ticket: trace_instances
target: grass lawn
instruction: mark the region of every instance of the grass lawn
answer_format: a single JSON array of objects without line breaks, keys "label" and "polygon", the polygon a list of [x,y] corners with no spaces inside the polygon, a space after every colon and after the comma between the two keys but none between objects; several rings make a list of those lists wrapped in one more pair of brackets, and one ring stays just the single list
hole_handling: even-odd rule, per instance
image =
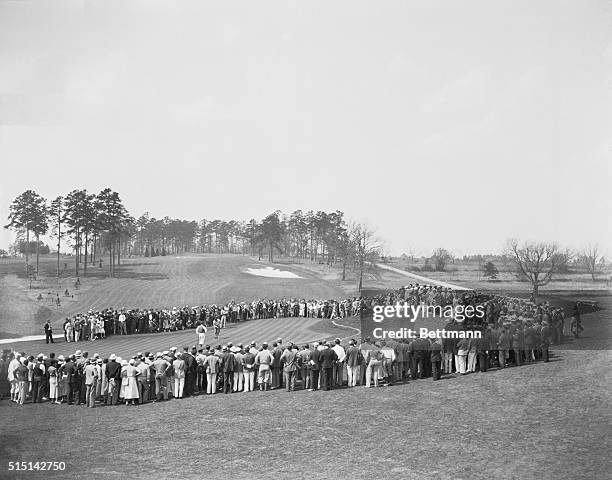
[{"label": "grass lawn", "polygon": [[[326,281],[315,274],[294,269],[290,266],[281,266],[282,270],[294,271],[303,278],[293,279],[259,277],[245,273],[246,268],[266,266],[249,257],[237,255],[190,255],[190,256],[125,259],[117,270],[117,278],[108,278],[105,270],[90,266],[87,277],[81,276],[81,285],[79,289],[74,288],[76,277],[70,276],[63,277],[59,287],[54,273],[55,261],[50,256],[41,260],[41,274],[30,290],[25,279],[19,276],[23,266],[21,262],[0,263],[0,300],[4,308],[0,309],[0,337],[8,338],[25,335],[44,334],[42,328],[47,318],[51,318],[57,332],[64,318],[93,309],[99,309],[111,307],[146,308],[225,303],[231,300],[250,301],[260,298],[298,297],[303,298],[343,298],[344,292],[335,283]],[[58,292],[62,306],[58,307],[50,302]],[[69,290],[71,297],[63,297],[65,289]],[[43,295],[43,300],[37,300],[39,293]]]},{"label": "grass lawn", "polygon": [[[7,401],[0,402],[1,430],[0,474],[7,478],[149,478],[171,477],[200,479],[275,476],[301,478],[399,478],[403,479],[534,478],[546,479],[609,478],[611,356],[609,351],[586,352],[563,351],[551,362],[433,382],[427,379],[381,389],[345,389],[326,392],[257,392],[192,398],[136,407],[116,406],[91,409],[46,404],[19,406]],[[44,460],[66,462],[66,471],[60,474],[26,473],[7,476],[7,462]]]},{"label": "grass lawn", "polygon": [[[54,344],[45,344],[44,340],[24,341],[0,344],[0,349],[13,349],[34,354],[54,352],[56,356],[74,353],[77,348],[90,354],[99,353],[103,359],[113,353],[127,359],[139,352],[154,352],[168,350],[172,345],[180,349],[185,346],[190,347],[197,343],[197,335],[194,329],[173,332],[127,335],[112,335],[105,339],[93,341],[83,341],[66,343],[62,337],[57,337]],[[337,326],[327,319],[296,318],[288,318],[251,320],[234,324],[229,323],[227,328],[221,330],[219,339],[215,340],[213,329],[209,329],[206,338],[206,343],[212,345],[233,342],[235,346],[240,343],[247,344],[255,340],[258,345],[265,341],[271,343],[279,337],[286,343],[290,341],[299,343],[312,342],[316,340],[352,337],[357,332],[347,327]],[[338,321],[343,325],[359,327],[359,320],[351,318]]]}]

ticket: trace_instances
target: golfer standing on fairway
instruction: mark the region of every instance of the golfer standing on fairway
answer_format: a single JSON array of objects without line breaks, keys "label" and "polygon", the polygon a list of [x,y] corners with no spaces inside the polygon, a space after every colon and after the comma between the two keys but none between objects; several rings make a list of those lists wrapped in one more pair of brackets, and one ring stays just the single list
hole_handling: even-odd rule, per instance
[{"label": "golfer standing on fairway", "polygon": [[207,330],[206,326],[199,322],[197,328],[196,326],[196,331],[198,338],[198,340],[199,348],[203,348],[203,346],[205,343],[205,338]]}]

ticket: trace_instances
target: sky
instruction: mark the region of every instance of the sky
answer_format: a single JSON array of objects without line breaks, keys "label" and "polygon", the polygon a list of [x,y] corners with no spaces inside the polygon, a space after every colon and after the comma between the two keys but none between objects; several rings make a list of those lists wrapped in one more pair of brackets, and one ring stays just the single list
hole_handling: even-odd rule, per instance
[{"label": "sky", "polygon": [[[343,210],[348,219],[366,223],[379,235],[388,254],[428,254],[439,246],[459,254],[500,252],[509,238],[557,242],[573,249],[597,242],[612,254],[611,197],[612,133],[612,5],[605,1],[358,1],[237,1],[233,2],[134,0],[0,0],[0,217],[4,225],[11,200],[28,188],[50,200],[77,188],[96,193],[107,186],[119,192],[128,210],[136,217],[147,211],[156,218],[261,219],[274,210]],[[6,248],[15,235],[0,228],[0,248]]]}]

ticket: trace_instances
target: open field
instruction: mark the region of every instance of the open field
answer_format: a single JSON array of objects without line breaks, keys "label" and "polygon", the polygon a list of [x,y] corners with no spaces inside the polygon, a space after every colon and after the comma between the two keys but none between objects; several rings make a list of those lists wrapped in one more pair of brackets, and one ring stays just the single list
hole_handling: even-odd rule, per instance
[{"label": "open field", "polygon": [[[515,271],[509,271],[510,265],[505,267],[497,264],[499,272],[495,280],[488,279],[483,275],[482,266],[475,262],[466,262],[458,259],[453,263],[449,264],[444,272],[420,271],[424,264],[419,262],[415,264],[401,259],[389,264],[396,268],[403,269],[437,280],[463,285],[471,288],[486,291],[490,290],[510,295],[519,292],[530,291],[530,283],[519,280]],[[555,274],[551,282],[541,289],[543,293],[553,291],[573,291],[584,290],[609,292],[612,286],[611,273],[609,269],[596,275],[594,281],[589,273],[573,268],[572,272]]]},{"label": "open field", "polygon": [[[63,318],[92,309],[113,307],[142,308],[224,303],[230,300],[249,301],[259,298],[299,297],[304,298],[340,298],[345,294],[335,283],[327,281],[312,273],[283,266],[283,270],[294,272],[304,278],[272,278],[255,276],[244,272],[249,268],[262,268],[266,265],[248,257],[236,255],[190,255],[190,256],[125,259],[117,270],[117,278],[109,278],[103,269],[90,267],[87,278],[81,275],[81,284],[79,290],[74,287],[76,276],[63,276],[59,289],[55,275],[55,260],[49,256],[41,261],[42,274],[29,290],[25,279],[19,276],[23,269],[22,262],[0,263],[0,300],[3,307],[0,311],[0,333],[4,338],[32,334],[43,334],[42,327],[47,318],[51,318],[57,332]],[[59,292],[61,306],[57,307],[51,303]],[[73,297],[63,297],[66,288]],[[42,294],[43,300],[36,300]]]},{"label": "open field", "polygon": [[[482,291],[489,291],[505,295],[512,295],[528,296],[532,290],[529,282],[519,281],[514,273],[501,271],[496,280],[490,280],[484,277],[480,268],[476,263],[458,261],[448,266],[447,271],[441,272],[420,271],[421,264],[412,264],[408,262],[395,260],[387,264],[389,266],[435,280]],[[557,274],[549,284],[540,289],[542,295],[558,292],[571,293],[582,291],[598,295],[608,295],[612,290],[612,281],[609,280],[610,272],[598,275],[594,282],[589,274],[581,272],[575,272],[564,274]],[[291,262],[287,262],[288,266],[297,270],[305,271],[318,276],[327,281],[337,283],[340,288],[345,287],[351,291],[357,282],[356,272],[347,269],[347,282],[341,282],[342,269],[339,265],[330,266],[326,264],[305,261],[298,264]],[[415,280],[402,274],[377,268],[370,268],[364,273],[364,285],[373,289],[394,289],[400,286],[415,282]]]}]

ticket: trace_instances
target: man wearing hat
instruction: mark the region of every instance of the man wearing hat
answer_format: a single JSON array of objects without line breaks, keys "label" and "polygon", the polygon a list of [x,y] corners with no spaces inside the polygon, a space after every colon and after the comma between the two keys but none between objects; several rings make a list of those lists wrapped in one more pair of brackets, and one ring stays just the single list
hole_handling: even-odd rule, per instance
[{"label": "man wearing hat", "polygon": [[48,319],[44,326],[45,335],[46,339],[46,344],[49,344],[49,342],[54,343],[53,337],[52,334],[52,328],[51,321],[49,320]]},{"label": "man wearing hat", "polygon": [[273,390],[278,388],[282,385],[281,376],[281,366],[282,346],[279,345],[278,342],[274,342],[272,351],[273,361],[271,367],[272,378],[272,382],[271,389]]},{"label": "man wearing hat", "polygon": [[168,364],[165,374],[167,382],[166,383],[166,387],[168,391],[168,396],[176,397],[176,393],[174,389],[175,379],[175,372],[174,368],[173,363],[176,358],[176,347],[172,347],[175,349],[168,351],[164,351],[163,354],[164,359]]},{"label": "man wearing hat", "polygon": [[338,357],[336,353],[333,349],[328,346],[330,345],[326,342],[324,342],[325,348],[320,352],[321,372],[322,379],[321,382],[323,391],[331,390],[333,387],[333,365],[338,361]]},{"label": "man wearing hat", "polygon": [[206,394],[215,394],[217,386],[217,376],[219,371],[220,363],[220,359],[217,353],[210,349],[207,353],[203,363],[203,367],[205,368],[207,378],[206,385]]},{"label": "man wearing hat", "polygon": [[255,358],[255,364],[259,365],[258,374],[258,382],[260,391],[267,390],[267,386],[269,382],[270,378],[270,370],[273,359],[272,353],[268,349],[268,344],[264,342],[262,345],[262,350],[258,352]]},{"label": "man wearing hat", "polygon": [[204,361],[206,357],[204,353],[204,349],[200,348],[197,353],[196,358],[196,391],[199,393],[205,393],[206,389],[206,372],[203,366]]},{"label": "man wearing hat", "polygon": [[[183,396],[189,396],[193,394],[194,390],[194,386],[196,378],[197,372],[197,366],[194,354],[190,354],[188,347],[183,347],[183,352],[181,358],[185,364],[185,376],[184,381]],[[195,345],[191,348],[195,351]]]},{"label": "man wearing hat", "polygon": [[150,401],[156,399],[155,388],[155,368],[154,364],[155,359],[155,355],[151,352],[150,354],[149,352],[145,361],[149,369],[149,372],[147,376],[148,380],[148,393],[149,391],[148,399],[146,399]]},{"label": "man wearing hat", "polygon": [[233,392],[238,392],[242,391],[243,387],[243,380],[244,376],[243,369],[243,349],[242,345],[231,348],[235,360],[234,364],[233,385]]},{"label": "man wearing hat", "polygon": [[247,350],[242,356],[242,361],[244,380],[244,392],[254,391],[255,367],[255,360],[256,356],[251,350]]},{"label": "man wearing hat", "polygon": [[76,359],[76,364],[77,374],[79,381],[79,391],[78,404],[86,404],[86,394],[87,390],[85,382],[85,367],[88,360],[88,352],[82,352],[78,349],[75,353]]},{"label": "man wearing hat", "polygon": [[320,363],[320,356],[319,343],[315,342],[312,349],[309,362],[310,366],[310,387],[309,391],[314,391],[318,390],[319,385]]},{"label": "man wearing hat", "polygon": [[155,370],[155,389],[157,400],[158,401],[164,400],[168,400],[168,396],[167,383],[168,379],[166,375],[166,372],[170,366],[170,364],[164,356],[163,352],[157,352],[155,361],[153,362],[153,366]]},{"label": "man wearing hat", "polygon": [[297,370],[298,356],[297,351],[297,347],[291,344],[289,344],[286,350],[282,353],[280,361],[284,364],[283,371],[285,380],[286,390],[287,392],[295,390],[295,383]]},{"label": "man wearing hat", "polygon": [[116,405],[118,402],[121,380],[121,365],[117,362],[117,358],[115,354],[111,354],[108,362],[106,365],[106,376],[108,379],[109,384],[108,387],[108,405]]},{"label": "man wearing hat", "polygon": [[222,346],[222,352],[220,356],[221,364],[220,369],[223,374],[223,392],[227,394],[232,392],[232,388],[233,376],[235,368],[235,359],[233,354],[229,352],[228,346]]},{"label": "man wearing hat", "polygon": [[508,354],[512,344],[512,338],[506,328],[504,327],[497,341],[497,345],[499,353],[499,368],[506,368],[506,363],[508,358]]},{"label": "man wearing hat", "polygon": [[80,404],[80,379],[77,372],[76,363],[76,359],[75,355],[70,355],[66,360],[63,370],[67,377],[67,383],[68,387],[67,392],[67,401],[68,405],[72,405],[76,399],[77,404]]},{"label": "man wearing hat", "polygon": [[[197,375],[197,359],[196,361],[197,353],[197,349],[195,345],[192,345],[190,355],[193,360],[190,366],[189,373],[190,377],[189,390],[189,395],[193,395],[196,391]],[[187,389],[187,384],[186,387]]]},{"label": "man wearing hat", "polygon": [[[98,379],[95,393],[95,397],[96,401],[102,402],[106,396],[108,388],[108,381],[105,375],[105,366],[103,358],[97,358],[94,363],[98,375]],[[108,362],[108,360],[105,361]]]},{"label": "man wearing hat", "polygon": [[346,352],[346,357],[345,355],[347,369],[348,379],[348,387],[354,387],[356,386],[360,376],[359,374],[359,370],[361,362],[361,353],[360,349],[356,345],[354,338],[349,341],[349,346]]},{"label": "man wearing hat", "polygon": [[87,361],[85,368],[85,372],[86,400],[86,406],[91,408],[95,407],[96,392],[98,379],[99,381],[97,366],[97,362],[93,361]]},{"label": "man wearing hat", "polygon": [[303,389],[310,389],[310,362],[311,352],[309,344],[304,344],[301,348],[298,353],[298,360],[299,372],[301,379]]},{"label": "man wearing hat", "polygon": [[176,354],[176,358],[173,362],[175,387],[174,385],[175,398],[181,399],[183,398],[185,382],[186,370],[186,364],[183,358],[189,354],[186,351],[183,355],[180,352]]},{"label": "man wearing hat", "polygon": [[19,386],[18,381],[15,375],[15,371],[20,364],[20,353],[11,353],[11,359],[9,363],[8,370],[8,379],[10,383],[11,387],[10,391],[11,397],[11,401],[16,402],[18,401],[19,393]]},{"label": "man wearing hat", "polygon": [[336,386],[342,386],[343,382],[344,370],[344,366],[346,357],[346,353],[344,347],[342,347],[340,338],[336,338],[334,342],[334,346],[331,348],[335,351],[338,358],[336,362],[334,363],[332,377],[333,375],[333,384]]},{"label": "man wearing hat", "polygon": [[117,321],[117,334],[124,335],[128,334],[127,333],[126,324],[127,318],[125,313],[125,309],[123,309],[119,315]]},{"label": "man wearing hat", "polygon": [[552,334],[551,329],[548,322],[542,322],[542,326],[540,334],[541,348],[542,357],[545,363],[549,362],[549,346],[551,342],[552,338]]},{"label": "man wearing hat", "polygon": [[440,380],[441,376],[442,350],[442,339],[438,338],[431,344],[430,349],[430,358],[432,366],[432,373],[433,381]]},{"label": "man wearing hat", "polygon": [[17,367],[14,372],[14,374],[19,386],[18,405],[24,405],[25,401],[28,391],[28,381],[29,371],[27,366],[28,362],[25,356],[19,358],[19,363]]},{"label": "man wearing hat", "polygon": [[137,355],[137,358],[134,366],[135,366],[139,373],[137,377],[138,386],[139,394],[139,404],[147,403],[149,398],[149,392],[150,378],[149,365],[145,361],[143,355]]},{"label": "man wearing hat", "polygon": [[43,355],[39,354],[33,366],[32,373],[32,384],[31,388],[32,398],[32,403],[36,403],[41,401],[42,394],[43,390],[43,382],[45,374],[45,366],[43,362]]}]

